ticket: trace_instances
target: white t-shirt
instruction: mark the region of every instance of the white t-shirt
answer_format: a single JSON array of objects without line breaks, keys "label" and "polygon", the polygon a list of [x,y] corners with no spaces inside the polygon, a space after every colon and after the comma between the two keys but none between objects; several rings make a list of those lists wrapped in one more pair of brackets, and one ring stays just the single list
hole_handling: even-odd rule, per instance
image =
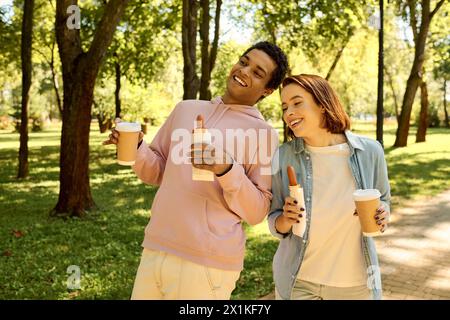
[{"label": "white t-shirt", "polygon": [[350,151],[347,143],[324,147],[314,147],[305,145],[311,156],[313,172],[313,181],[311,223],[309,235],[309,241],[299,273],[298,278],[302,280],[324,285],[338,287],[347,287],[364,285],[367,279],[361,241],[362,234],[358,217],[353,215],[355,208],[352,196],[356,185],[350,169],[349,160]]}]

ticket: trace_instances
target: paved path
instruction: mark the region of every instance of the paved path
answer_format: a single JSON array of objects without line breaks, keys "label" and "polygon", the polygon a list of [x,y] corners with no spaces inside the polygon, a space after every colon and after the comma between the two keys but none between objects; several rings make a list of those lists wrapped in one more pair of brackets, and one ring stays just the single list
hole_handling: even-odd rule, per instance
[{"label": "paved path", "polygon": [[450,189],[436,197],[426,200],[416,201],[402,208],[395,210],[391,224],[387,231],[385,236],[376,239],[381,268],[385,299],[450,299]]},{"label": "paved path", "polygon": [[[402,208],[396,209],[393,213],[390,226],[383,236],[376,238],[377,250],[379,255],[384,293],[384,299],[388,300],[393,299],[450,299],[450,189],[431,199],[415,201]],[[274,299],[273,293],[260,299]]]}]

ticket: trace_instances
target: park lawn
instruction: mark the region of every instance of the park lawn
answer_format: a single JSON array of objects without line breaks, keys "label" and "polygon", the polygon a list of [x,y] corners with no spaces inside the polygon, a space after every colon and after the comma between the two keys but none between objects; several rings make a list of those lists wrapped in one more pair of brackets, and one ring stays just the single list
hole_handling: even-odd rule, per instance
[{"label": "park lawn", "polygon": [[[48,213],[56,203],[59,189],[59,136],[60,128],[56,126],[39,133],[31,133],[29,144],[30,177],[22,181],[16,181],[18,142],[18,134],[0,131],[0,299],[129,299],[140,256],[144,229],[150,216],[150,207],[157,188],[141,184],[129,168],[118,166],[114,160],[114,148],[100,146],[107,134],[100,134],[94,125],[91,134],[91,149],[90,172],[92,193],[98,208],[90,213],[86,219],[48,219]],[[415,127],[411,131],[411,139],[407,148],[394,149],[390,147],[394,142],[395,128],[393,124],[385,126],[385,146],[393,197],[393,208],[413,198],[432,196],[449,188],[450,174],[450,129],[429,129],[426,143],[414,144]],[[269,234],[266,222],[253,227],[245,226],[248,240],[244,269],[231,299],[255,299],[273,291],[271,263],[278,242]],[[81,290],[67,290],[67,280],[72,273],[66,273],[70,265],[80,266],[81,275]],[[374,124],[359,124],[355,125],[355,132],[374,137]],[[148,135],[147,140],[157,131],[153,127]]]}]

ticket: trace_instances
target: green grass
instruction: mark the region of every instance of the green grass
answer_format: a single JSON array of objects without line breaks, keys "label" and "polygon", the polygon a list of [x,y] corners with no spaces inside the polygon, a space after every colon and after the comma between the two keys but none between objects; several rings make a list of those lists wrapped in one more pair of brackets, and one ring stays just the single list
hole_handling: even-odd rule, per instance
[{"label": "green grass", "polygon": [[[415,143],[415,135],[417,128],[412,126],[408,140],[408,147],[402,148],[392,148],[395,140],[396,126],[393,124],[386,124],[384,132],[384,140],[386,159],[388,166],[388,171],[391,188],[393,207],[401,205],[412,199],[420,198],[424,198],[435,195],[449,188],[450,188],[450,130],[443,128],[429,128],[425,143]],[[375,139],[375,129],[373,124],[358,124],[355,128],[355,132]]]},{"label": "green grass", "polygon": [[[107,134],[99,134],[94,125],[91,137],[90,177],[92,193],[98,209],[93,211],[84,219],[48,219],[48,213],[56,203],[59,189],[59,127],[53,127],[43,132],[30,134],[29,149],[30,177],[21,181],[16,180],[17,167],[18,135],[0,130],[0,299],[129,299],[140,256],[144,230],[150,215],[149,211],[156,189],[140,183],[131,170],[116,164],[114,160],[114,148],[100,146]],[[408,148],[394,149],[390,147],[386,149],[394,206],[413,198],[431,196],[449,188],[450,130],[430,128],[426,143],[414,144],[414,127]],[[266,222],[254,227],[245,226],[248,238],[244,270],[232,295],[232,299],[255,299],[273,291],[271,264],[278,242],[269,234]],[[68,290],[66,284],[68,278],[67,269],[71,265],[79,265],[81,270],[81,290]],[[373,137],[374,128],[373,124],[358,124],[355,131]],[[388,147],[393,144],[395,131],[394,125],[386,125],[385,143]],[[12,230],[20,230],[24,235],[16,237]],[[152,128],[146,140],[156,132],[156,128]]]}]

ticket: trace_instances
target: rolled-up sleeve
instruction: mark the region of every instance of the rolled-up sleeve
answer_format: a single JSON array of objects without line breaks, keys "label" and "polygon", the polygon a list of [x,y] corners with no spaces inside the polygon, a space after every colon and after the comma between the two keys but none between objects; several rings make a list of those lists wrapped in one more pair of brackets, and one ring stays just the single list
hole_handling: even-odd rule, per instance
[{"label": "rolled-up sleeve", "polygon": [[376,155],[376,161],[375,165],[376,171],[374,177],[374,187],[379,190],[381,194],[381,198],[380,200],[384,205],[385,210],[389,212],[391,211],[390,208],[391,197],[389,180],[388,177],[387,164],[385,158],[384,151],[381,145],[377,142]]},{"label": "rolled-up sleeve", "polygon": [[[272,199],[271,206],[268,217],[268,221],[269,229],[273,236],[282,239],[286,237],[289,233],[285,234],[278,232],[275,226],[276,219],[283,213],[284,200],[283,193],[283,187],[282,183],[281,172],[278,159],[277,161],[273,160],[272,163]],[[275,157],[279,157],[279,148],[274,156]]]}]

